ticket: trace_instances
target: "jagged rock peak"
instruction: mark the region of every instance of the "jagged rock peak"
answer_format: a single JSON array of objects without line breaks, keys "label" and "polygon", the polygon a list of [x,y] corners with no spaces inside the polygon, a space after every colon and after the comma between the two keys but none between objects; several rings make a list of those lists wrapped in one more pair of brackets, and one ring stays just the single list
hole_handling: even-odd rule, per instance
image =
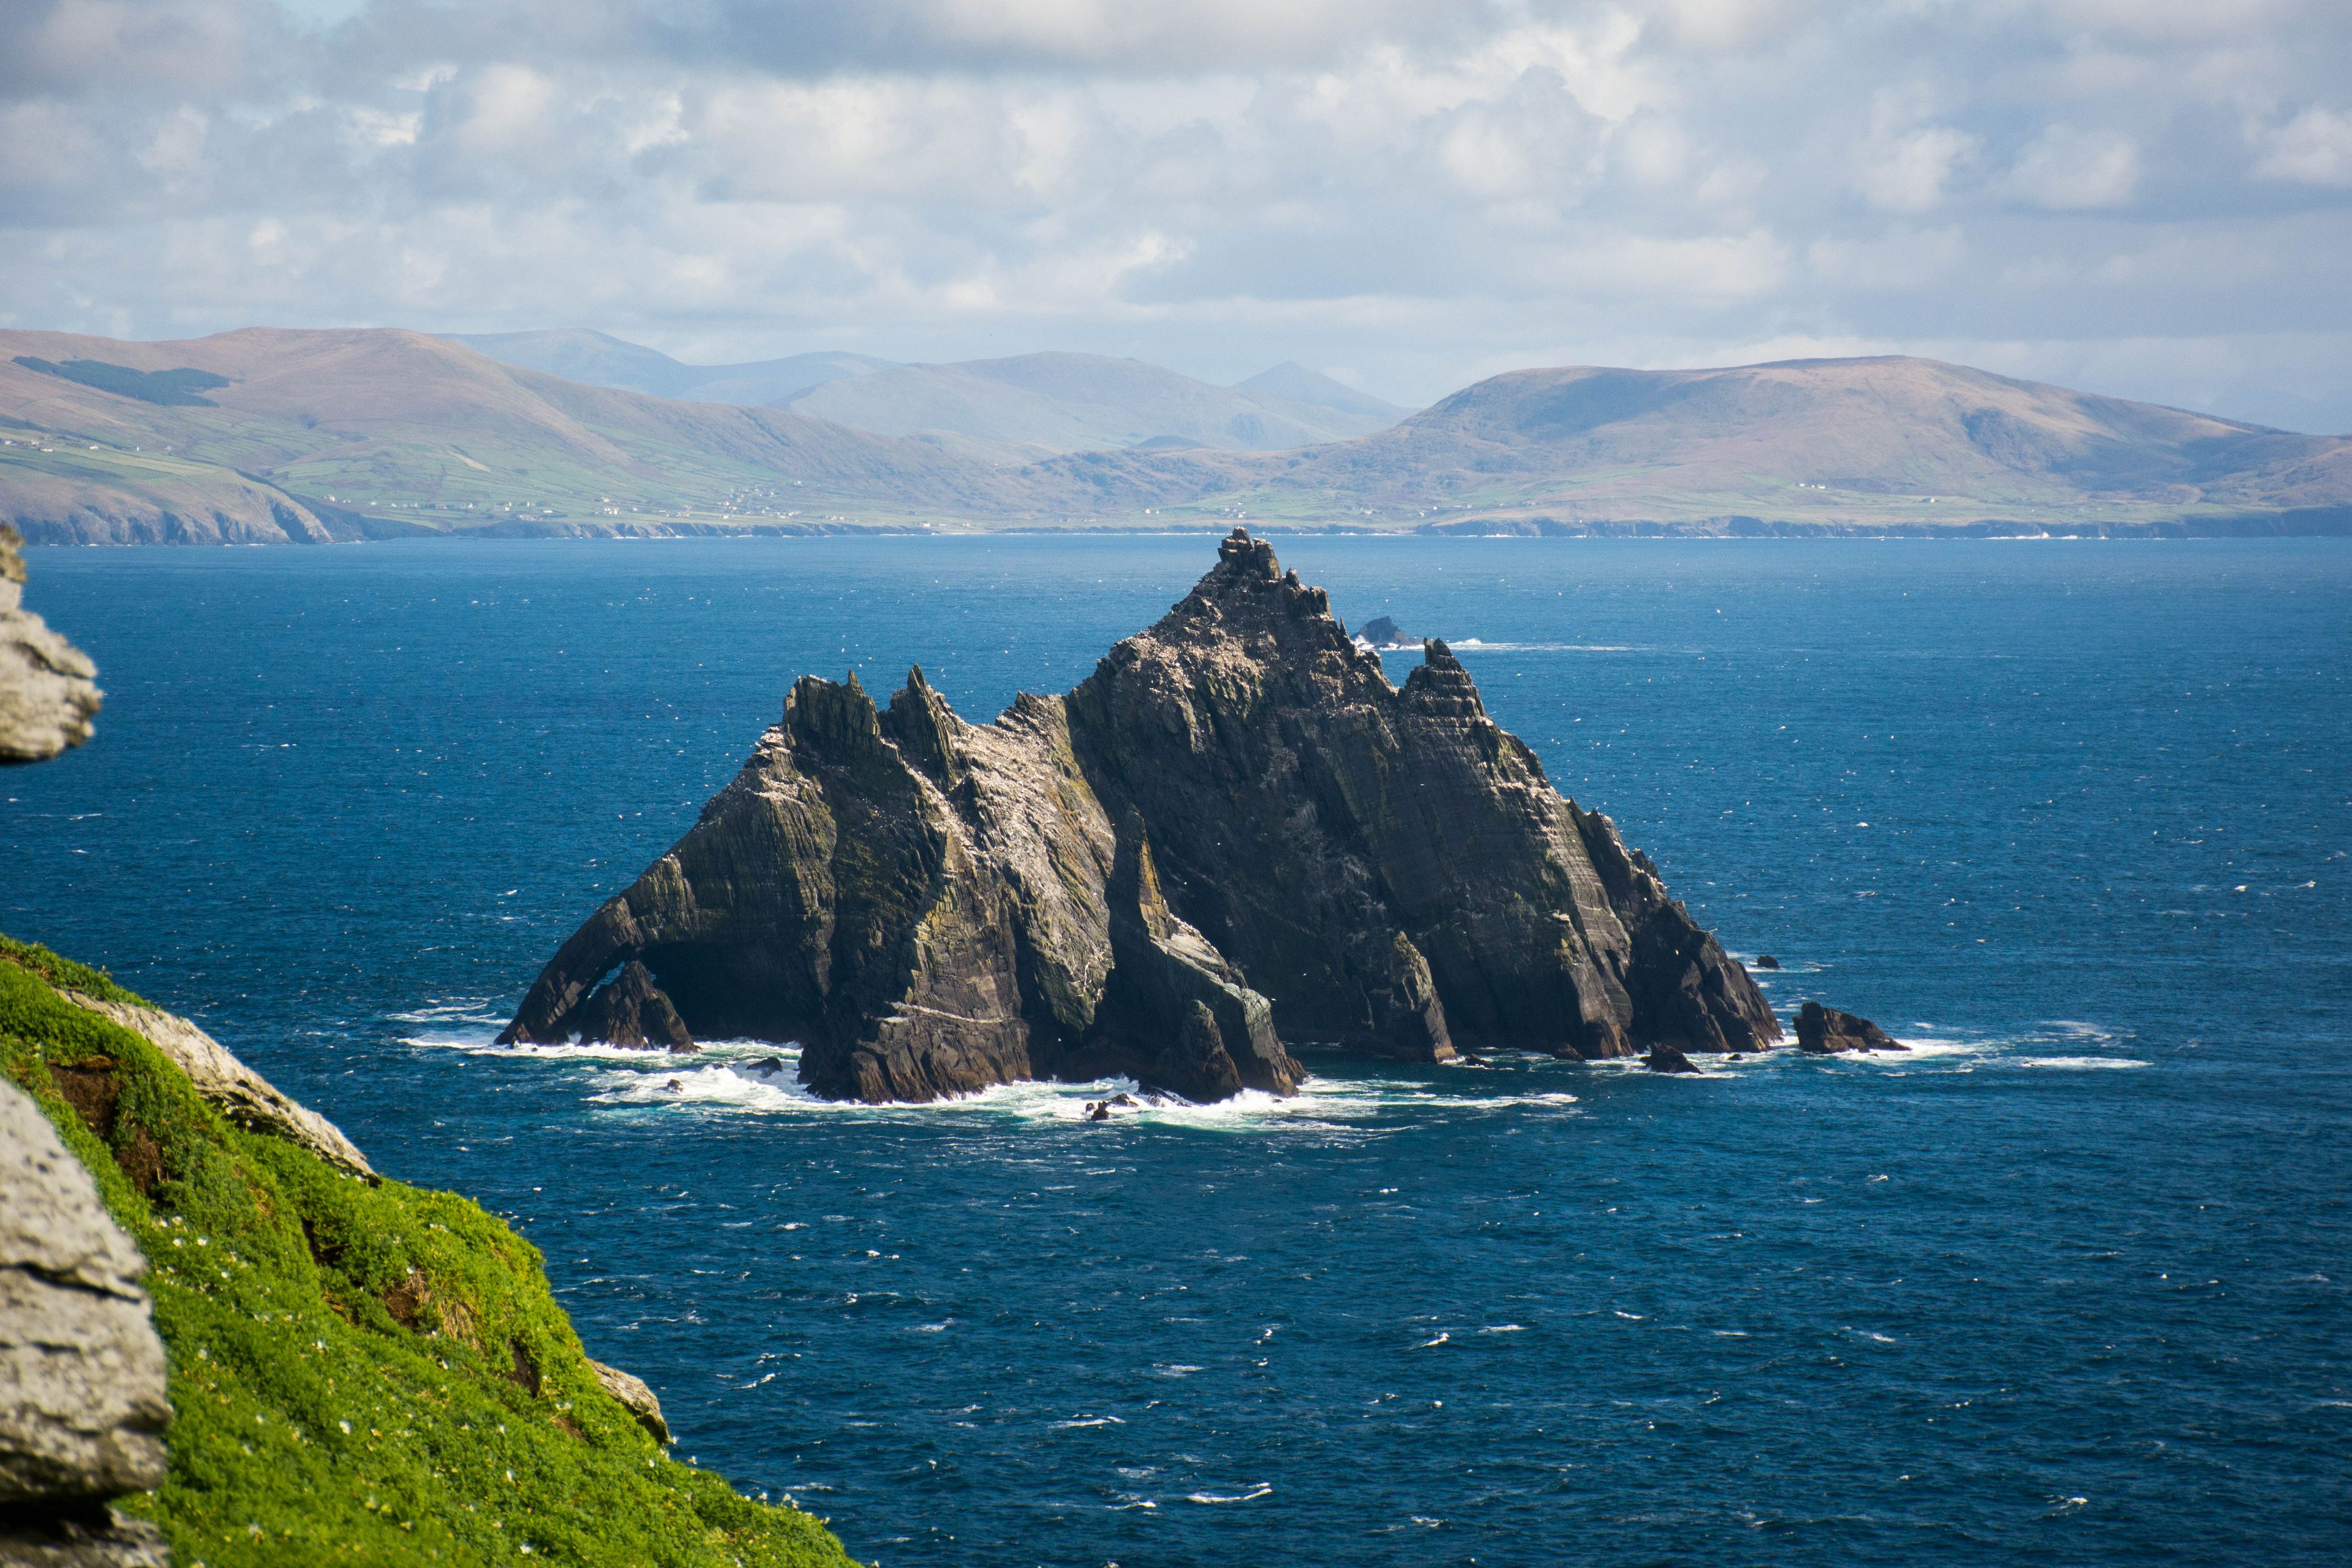
[{"label": "jagged rock peak", "polygon": [[919,664],[911,667],[906,686],[893,696],[881,723],[906,755],[943,788],[951,789],[962,782],[963,773],[955,757],[955,738],[962,724],[946,702],[929,685]]},{"label": "jagged rock peak", "polygon": [[1252,536],[1246,527],[1237,527],[1219,545],[1219,560],[1225,565],[1270,582],[1284,575],[1270,543]]},{"label": "jagged rock peak", "polygon": [[856,679],[795,681],[782,719],[685,837],[567,940],[526,996],[504,1039],[557,1040],[611,1028],[594,998],[617,969],[643,1010],[667,1007],[693,1037],[801,1041],[803,1080],[830,1097],[924,1100],[1032,1076],[1087,1079],[1117,1073],[1189,1098],[1293,1090],[1305,1075],[1285,1039],[1321,1042],[1358,1055],[1443,1062],[1463,1047],[1530,1047],[1577,1057],[1760,1049],[1780,1035],[1763,996],[1608,822],[1554,792],[1531,751],[1488,717],[1470,673],[1435,639],[1402,690],[1266,543],[1236,528],[1202,580],[1156,625],[1118,643],[1066,697],[1024,695],[990,724],[961,721],[917,669],[880,712]]}]

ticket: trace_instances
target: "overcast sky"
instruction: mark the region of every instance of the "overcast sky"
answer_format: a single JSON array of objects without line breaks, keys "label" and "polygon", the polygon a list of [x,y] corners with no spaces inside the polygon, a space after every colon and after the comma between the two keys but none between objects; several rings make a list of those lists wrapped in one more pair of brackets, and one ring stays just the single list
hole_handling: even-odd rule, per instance
[{"label": "overcast sky", "polygon": [[704,363],[842,347],[899,359],[954,359],[1055,348],[1133,355],[1225,382],[1293,357],[1400,402],[1423,403],[1490,372],[1539,363],[1695,364],[1900,351],[2307,429],[2352,430],[2352,3],[2343,0],[1628,1],[1601,5],[1402,0],[0,0],[0,322],[158,339],[258,323],[486,331],[587,324]]}]

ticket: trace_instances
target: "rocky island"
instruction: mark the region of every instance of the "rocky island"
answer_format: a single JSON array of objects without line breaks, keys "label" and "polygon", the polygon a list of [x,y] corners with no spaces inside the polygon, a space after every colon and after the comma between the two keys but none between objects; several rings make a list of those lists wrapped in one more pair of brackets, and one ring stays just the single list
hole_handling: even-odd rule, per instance
[{"label": "rocky island", "polygon": [[501,1038],[509,1043],[650,1036],[609,1021],[672,1016],[693,1036],[802,1041],[802,1079],[826,1098],[920,1101],[1033,1077],[1083,1080],[1117,1073],[1193,1100],[1295,1089],[1304,1072],[1284,1041],[1315,1042],[1368,1057],[1444,1062],[1466,1047],[1534,1047],[1581,1058],[1760,1049],[1780,1038],[1778,1021],[1745,970],[1667,894],[1652,862],[1549,784],[1534,752],[1488,717],[1470,676],[1440,641],[1400,689],[1265,542],[1234,530],[1208,575],[1156,626],[1122,642],[1066,697],[1023,696],[990,724],[961,721],[917,670],[883,708],[849,679],[801,679],[744,767],[675,847],[585,921],[546,965]]}]

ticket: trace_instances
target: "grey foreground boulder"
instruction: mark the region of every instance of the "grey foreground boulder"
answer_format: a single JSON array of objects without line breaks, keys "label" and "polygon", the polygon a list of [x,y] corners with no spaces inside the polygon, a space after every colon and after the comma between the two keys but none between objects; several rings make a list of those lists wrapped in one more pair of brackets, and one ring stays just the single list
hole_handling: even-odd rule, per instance
[{"label": "grey foreground boulder", "polygon": [[44,761],[88,740],[103,695],[95,683],[96,669],[89,658],[46,625],[41,617],[20,608],[26,569],[19,549],[23,540],[13,527],[0,523],[0,765]]},{"label": "grey foreground boulder", "polygon": [[162,1434],[171,1420],[163,1347],[152,1325],[150,1300],[139,1284],[146,1260],[106,1213],[89,1173],[70,1154],[35,1102],[12,1084],[0,1079],[0,1564],[45,1568],[145,1568],[169,1562],[160,1535],[152,1525],[114,1513],[108,1500],[160,1484],[165,1470]]}]

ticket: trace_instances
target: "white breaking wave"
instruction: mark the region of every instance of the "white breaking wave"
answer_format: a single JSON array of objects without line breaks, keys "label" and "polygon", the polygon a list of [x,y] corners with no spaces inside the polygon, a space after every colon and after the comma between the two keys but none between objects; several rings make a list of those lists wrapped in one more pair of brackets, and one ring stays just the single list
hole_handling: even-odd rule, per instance
[{"label": "white breaking wave", "polygon": [[[1151,1093],[1123,1077],[1076,1083],[1034,1080],[999,1085],[968,1095],[919,1105],[820,1100],[799,1082],[800,1046],[748,1040],[714,1040],[686,1055],[590,1043],[499,1046],[495,1037],[506,1019],[487,999],[446,998],[392,1016],[400,1042],[413,1047],[540,1063],[572,1075],[590,1105],[621,1112],[851,1117],[896,1121],[948,1117],[1003,1124],[1088,1123],[1091,1104],[1126,1097],[1095,1130],[1107,1136],[1124,1125],[1250,1133],[1295,1132],[1354,1140],[1379,1138],[1413,1111],[1584,1113],[1576,1091],[1549,1086],[1593,1074],[1649,1078],[1638,1057],[1577,1064],[1555,1062],[1539,1053],[1496,1052],[1489,1071],[1433,1068],[1427,1077],[1309,1075],[1296,1096],[1283,1098],[1253,1089],[1204,1106]],[[1917,1022],[1890,1026],[1906,1051],[1808,1058],[1790,1044],[1738,1058],[1704,1057],[1704,1073],[1665,1081],[1705,1084],[1750,1073],[1826,1068],[1894,1074],[1967,1074],[1991,1068],[2089,1070],[2147,1068],[2150,1061],[2120,1054],[2091,1054],[2120,1042],[2094,1023],[2054,1019],[1998,1036]]]},{"label": "white breaking wave", "polygon": [[1442,1083],[1309,1076],[1297,1094],[1286,1099],[1251,1089],[1220,1102],[1198,1104],[1149,1092],[1129,1078],[1109,1078],[1085,1083],[1032,1080],[997,1085],[972,1094],[919,1104],[826,1100],[810,1093],[798,1080],[802,1047],[746,1040],[706,1041],[697,1052],[679,1054],[593,1043],[498,1045],[494,1037],[505,1019],[490,1017],[480,1005],[394,1016],[397,1023],[473,1024],[472,1028],[427,1027],[399,1036],[410,1047],[582,1068],[590,1103],[616,1109],[846,1115],[875,1119],[955,1116],[1039,1122],[1087,1122],[1090,1104],[1126,1096],[1133,1105],[1114,1105],[1106,1130],[1128,1123],[1240,1131],[1288,1129],[1359,1134],[1383,1113],[1416,1107],[1571,1109],[1578,1096],[1563,1089],[1489,1096],[1451,1090],[1495,1081],[1487,1075],[1447,1075]]}]

